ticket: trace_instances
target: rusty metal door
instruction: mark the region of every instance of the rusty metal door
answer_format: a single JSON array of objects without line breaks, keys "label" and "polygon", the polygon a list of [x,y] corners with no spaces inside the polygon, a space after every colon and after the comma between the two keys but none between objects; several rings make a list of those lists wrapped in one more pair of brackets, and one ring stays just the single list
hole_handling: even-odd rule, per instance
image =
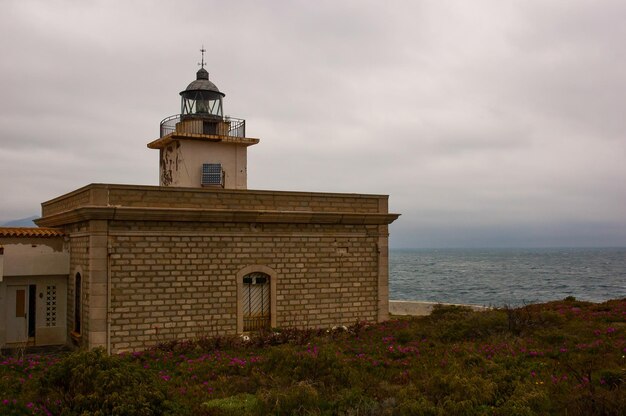
[{"label": "rusty metal door", "polygon": [[271,324],[270,295],[270,276],[264,273],[256,272],[247,275],[243,277],[242,295],[243,309],[243,331],[253,331],[270,328]]}]

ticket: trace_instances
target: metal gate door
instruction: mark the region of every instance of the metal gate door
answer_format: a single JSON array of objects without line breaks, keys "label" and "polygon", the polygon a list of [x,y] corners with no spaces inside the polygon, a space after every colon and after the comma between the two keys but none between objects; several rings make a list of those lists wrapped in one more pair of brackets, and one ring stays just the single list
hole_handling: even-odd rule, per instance
[{"label": "metal gate door", "polygon": [[243,277],[242,295],[243,307],[243,331],[252,331],[269,328],[271,324],[270,313],[270,276],[264,273],[257,272],[249,274]]}]

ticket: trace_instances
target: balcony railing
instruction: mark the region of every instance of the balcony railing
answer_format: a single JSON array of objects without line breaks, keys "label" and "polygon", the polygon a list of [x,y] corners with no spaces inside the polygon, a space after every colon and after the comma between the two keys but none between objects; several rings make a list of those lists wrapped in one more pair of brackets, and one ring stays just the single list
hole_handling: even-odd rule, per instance
[{"label": "balcony railing", "polygon": [[[229,123],[228,136],[245,138],[245,120],[226,116],[221,121]],[[176,131],[176,124],[181,121],[181,113],[176,115],[173,115],[162,120],[160,124],[160,138]],[[195,114],[192,116],[186,116],[184,117],[202,118],[206,118],[200,115]],[[215,116],[207,116],[206,120],[215,120]]]}]

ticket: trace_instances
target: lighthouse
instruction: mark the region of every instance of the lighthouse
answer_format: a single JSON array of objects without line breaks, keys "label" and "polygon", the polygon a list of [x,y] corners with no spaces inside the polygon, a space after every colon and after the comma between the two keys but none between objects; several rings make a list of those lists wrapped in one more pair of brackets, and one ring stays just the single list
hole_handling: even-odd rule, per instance
[{"label": "lighthouse", "polygon": [[204,67],[204,48],[201,67],[196,74],[196,78],[181,93],[181,114],[171,115],[160,122],[160,137],[148,144],[149,149],[159,149],[159,185],[167,187],[178,187],[226,189],[247,189],[247,147],[258,143],[259,139],[246,137],[246,129],[245,120],[223,115],[223,100],[225,95],[209,78],[209,73]]},{"label": "lighthouse", "polygon": [[389,212],[387,195],[305,192],[247,189],[247,148],[260,140],[247,137],[245,120],[224,116],[224,94],[210,78],[203,60],[195,78],[180,93],[180,113],[164,119],[160,124],[160,136],[147,147],[159,150],[159,186],[93,183],[43,203],[37,231],[0,227],[0,247],[4,244],[4,273],[0,273],[0,345],[55,345],[67,342],[81,348],[105,348],[110,353],[139,351],[170,340],[195,339],[204,333],[226,336],[264,329],[287,327],[327,328],[365,321],[380,322],[389,319],[388,254],[388,226],[400,216]]}]

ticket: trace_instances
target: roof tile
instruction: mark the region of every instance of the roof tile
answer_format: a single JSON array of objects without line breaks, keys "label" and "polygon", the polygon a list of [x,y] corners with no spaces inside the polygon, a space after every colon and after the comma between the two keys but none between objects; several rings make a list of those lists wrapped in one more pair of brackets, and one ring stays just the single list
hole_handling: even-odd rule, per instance
[{"label": "roof tile", "polygon": [[39,237],[44,238],[59,237],[64,235],[63,231],[59,229],[54,228],[36,227],[0,227],[0,237]]}]

